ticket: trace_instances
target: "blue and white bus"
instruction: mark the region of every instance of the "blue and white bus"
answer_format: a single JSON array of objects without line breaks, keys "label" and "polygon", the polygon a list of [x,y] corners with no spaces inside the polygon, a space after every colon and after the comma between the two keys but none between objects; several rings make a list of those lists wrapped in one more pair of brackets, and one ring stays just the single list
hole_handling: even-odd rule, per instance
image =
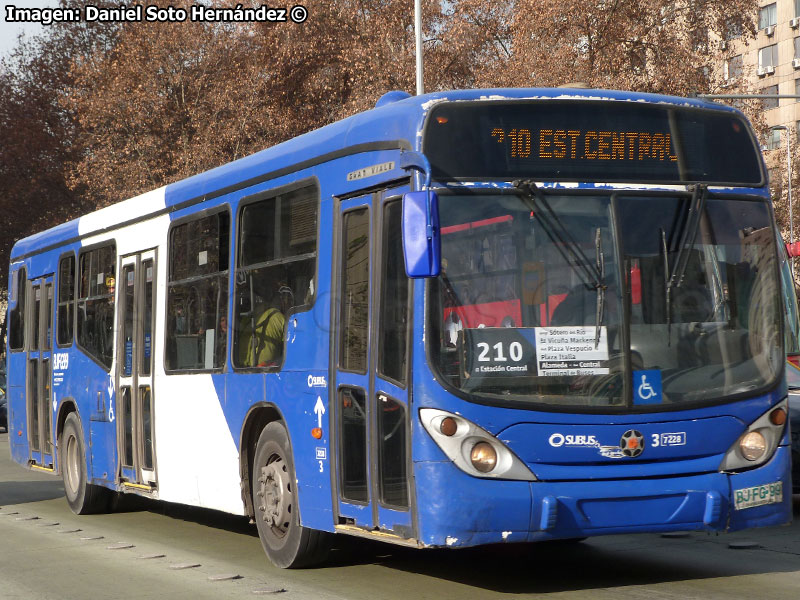
[{"label": "blue and white bus", "polygon": [[271,562],[297,568],[323,560],[335,534],[350,534],[420,548],[573,539],[605,534],[686,530],[727,531],[786,523],[792,518],[780,270],[767,175],[755,136],[741,112],[705,101],[616,91],[556,89],[501,89],[384,96],[373,109],[234,162],[139,196],[17,242],[11,254],[8,319],[9,427],[12,458],[21,465],[63,476],[68,504],[77,513],[108,510],[113,494],[124,493],[251,516]]}]

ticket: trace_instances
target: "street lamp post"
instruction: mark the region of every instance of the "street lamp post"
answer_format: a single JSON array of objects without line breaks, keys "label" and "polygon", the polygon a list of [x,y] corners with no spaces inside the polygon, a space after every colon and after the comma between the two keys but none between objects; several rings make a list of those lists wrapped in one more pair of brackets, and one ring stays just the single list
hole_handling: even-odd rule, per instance
[{"label": "street lamp post", "polygon": [[423,59],[422,36],[422,21],[421,0],[415,0],[415,32],[416,66],[416,92],[418,96],[424,94],[423,73]]},{"label": "street lamp post", "polygon": [[[781,130],[785,132],[785,136],[787,155],[787,175],[788,203],[789,207],[790,243],[794,243],[793,224],[792,184],[791,158],[790,137],[790,129],[785,125],[779,125],[770,127],[770,130]],[[793,280],[795,275],[794,260],[790,257],[792,268],[791,266]]]}]

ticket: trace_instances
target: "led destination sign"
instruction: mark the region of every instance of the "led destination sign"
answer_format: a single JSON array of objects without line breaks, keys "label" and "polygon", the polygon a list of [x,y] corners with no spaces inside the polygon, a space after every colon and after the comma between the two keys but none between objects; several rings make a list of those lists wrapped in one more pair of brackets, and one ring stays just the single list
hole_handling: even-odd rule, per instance
[{"label": "led destination sign", "polygon": [[536,147],[540,158],[552,159],[583,160],[677,161],[678,158],[672,145],[671,133],[634,132],[628,131],[595,131],[542,129],[537,131],[522,128],[507,130],[495,127],[490,134],[500,144],[504,144],[506,153],[512,158],[529,158]]},{"label": "led destination sign", "polygon": [[761,158],[749,127],[738,115],[726,112],[668,105],[604,101],[531,100],[492,102],[451,102],[438,105],[432,109],[425,128],[423,148],[431,163],[434,177],[442,179],[523,179],[613,182],[639,181],[643,182],[686,183],[698,182],[756,186],[762,183]]}]

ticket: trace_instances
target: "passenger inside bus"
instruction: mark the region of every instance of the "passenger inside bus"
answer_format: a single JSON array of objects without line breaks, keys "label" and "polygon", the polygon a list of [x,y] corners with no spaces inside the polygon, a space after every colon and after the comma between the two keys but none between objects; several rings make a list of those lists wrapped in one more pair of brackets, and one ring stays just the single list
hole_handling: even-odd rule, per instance
[{"label": "passenger inside bus", "polygon": [[[571,288],[564,298],[556,305],[549,322],[549,326],[570,326],[595,325],[597,320],[598,292],[595,288],[584,283],[580,283]],[[608,308],[605,297],[603,303],[603,317],[607,313]],[[608,319],[601,318],[601,324]],[[610,294],[612,299],[615,294]]]},{"label": "passenger inside bus", "polygon": [[293,304],[293,291],[281,281],[267,283],[254,277],[253,286],[256,296],[269,299],[257,301],[249,314],[243,315],[239,322],[238,353],[240,367],[257,367],[274,366],[280,363],[283,352],[283,343],[286,313]]},{"label": "passenger inside bus", "polygon": [[215,364],[224,364],[226,358],[228,333],[227,320],[227,316],[223,315],[219,320],[215,345]]}]

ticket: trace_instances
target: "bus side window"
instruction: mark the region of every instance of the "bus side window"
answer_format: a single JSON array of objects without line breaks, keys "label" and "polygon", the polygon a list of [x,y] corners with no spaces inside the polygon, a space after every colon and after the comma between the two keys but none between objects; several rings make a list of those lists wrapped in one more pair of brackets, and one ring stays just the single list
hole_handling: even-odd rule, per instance
[{"label": "bus side window", "polygon": [[230,217],[227,210],[179,224],[170,231],[165,358],[167,371],[188,370],[206,370],[222,368],[225,363],[227,344],[227,329]]},{"label": "bus side window", "polygon": [[241,211],[237,229],[239,233],[233,323],[234,330],[233,365],[239,368],[279,368],[283,359],[285,340],[285,326],[289,315],[309,308],[314,300],[314,279],[316,270],[317,228],[319,205],[319,192],[315,184],[277,194],[246,204]]},{"label": "bus side window", "polygon": [[27,282],[26,269],[23,267],[16,272],[15,277],[12,282],[12,302],[16,301],[16,305],[9,313],[8,343],[11,351],[19,351],[24,349],[25,343],[25,328],[26,288]]}]

